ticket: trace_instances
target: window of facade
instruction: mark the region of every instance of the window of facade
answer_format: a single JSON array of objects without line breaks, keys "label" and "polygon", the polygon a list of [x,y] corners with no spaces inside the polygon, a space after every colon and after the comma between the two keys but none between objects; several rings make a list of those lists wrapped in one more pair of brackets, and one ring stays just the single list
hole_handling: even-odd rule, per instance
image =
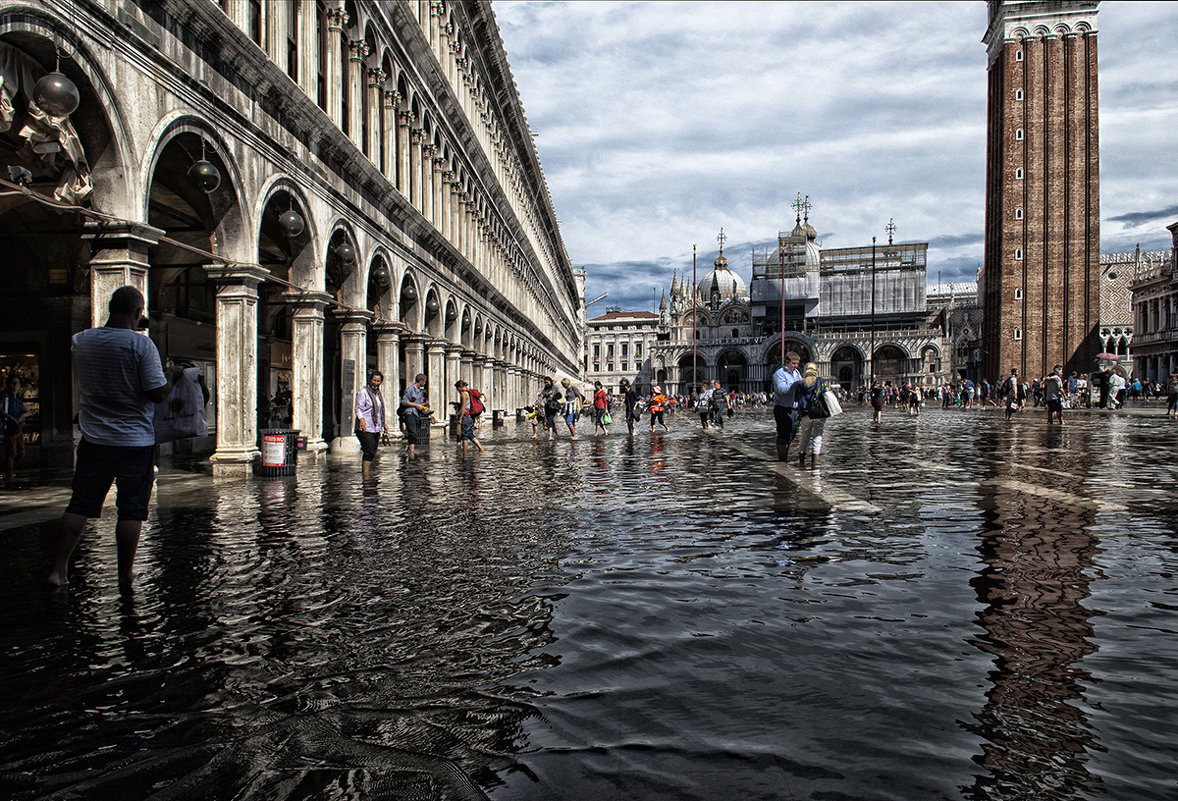
[{"label": "window of facade", "polygon": [[1015,180],[1022,180],[1024,176],[1024,170],[1021,168],[1016,168],[1015,173]]},{"label": "window of facade", "polygon": [[636,343],[635,348],[635,357],[641,360],[642,356],[642,343]]},{"label": "window of facade", "polygon": [[600,345],[595,344],[593,347],[593,355],[594,359],[598,359],[600,356]]},{"label": "window of facade", "polygon": [[287,32],[287,63],[286,67],[288,75],[297,83],[299,79],[298,70],[298,40],[300,12],[302,3],[290,3],[287,7],[288,11]]},{"label": "window of facade", "polygon": [[1021,341],[1022,337],[1022,328],[1014,328],[1014,341]]},{"label": "window of facade", "polygon": [[1014,259],[1017,261],[1021,261],[1023,258],[1023,252],[1021,248],[1016,248],[1014,254]]},{"label": "window of facade", "polygon": [[1022,128],[1018,128],[1015,132],[1015,141],[1022,141],[1024,138],[1024,132]]},{"label": "window of facade", "polygon": [[1015,220],[1023,220],[1023,208],[1016,208],[1015,213]]},{"label": "window of facade", "polygon": [[621,349],[620,353],[623,358],[628,356],[629,343],[621,343]]},{"label": "window of facade", "polygon": [[1020,49],[1015,51],[1015,58],[1016,62],[1022,62],[1024,59],[1024,52]]},{"label": "window of facade", "polygon": [[621,370],[624,372],[628,370],[628,362],[622,360],[621,365]]},{"label": "window of facade", "polygon": [[255,44],[264,49],[261,0],[249,0],[248,18],[249,26],[248,34]]},{"label": "window of facade", "polygon": [[1015,92],[1015,101],[1019,102],[1023,101],[1024,97],[1024,93],[1022,89],[1017,89]]},{"label": "window of facade", "polygon": [[1015,288],[1014,292],[1014,296],[1015,300],[1021,300],[1023,297],[1023,292],[1022,288]]}]

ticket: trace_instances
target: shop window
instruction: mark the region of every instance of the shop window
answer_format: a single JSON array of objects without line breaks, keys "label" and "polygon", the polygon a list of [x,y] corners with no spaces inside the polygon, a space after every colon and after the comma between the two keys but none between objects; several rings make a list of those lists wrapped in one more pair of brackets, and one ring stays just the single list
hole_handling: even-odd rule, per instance
[{"label": "shop window", "polygon": [[40,389],[39,358],[37,354],[22,350],[0,352],[0,389],[6,389],[8,377],[13,374],[20,378],[21,384],[18,395],[25,405],[25,409],[29,414],[22,428],[22,432],[26,445],[39,444],[41,431],[40,410]]}]

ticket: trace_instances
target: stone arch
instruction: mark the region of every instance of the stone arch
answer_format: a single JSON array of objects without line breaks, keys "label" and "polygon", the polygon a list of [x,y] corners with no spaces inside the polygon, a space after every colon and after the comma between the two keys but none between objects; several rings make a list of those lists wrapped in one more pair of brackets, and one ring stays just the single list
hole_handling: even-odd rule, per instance
[{"label": "stone arch", "polygon": [[[289,176],[275,174],[262,188],[252,209],[252,217],[258,221],[254,235],[255,250],[257,262],[271,271],[277,277],[308,290],[322,289],[324,285],[322,262],[319,255],[321,245],[316,227],[313,223],[308,200],[299,184]],[[295,237],[288,237],[278,229],[278,217],[285,210],[293,210],[301,216],[304,222],[304,231]],[[284,268],[275,270],[276,263],[281,260],[286,264]]]},{"label": "stone arch", "polygon": [[412,270],[405,270],[398,283],[399,288],[398,297],[399,319],[409,333],[423,333],[423,313],[424,303],[422,299],[421,288]]},{"label": "stone arch", "polygon": [[396,301],[397,297],[393,291],[395,285],[391,258],[384,246],[378,246],[369,257],[365,274],[365,308],[373,313],[375,320],[383,321],[394,319],[397,315]]},{"label": "stone arch", "polygon": [[426,288],[424,306],[422,316],[422,331],[435,339],[443,339],[444,331],[444,303],[446,299],[440,287],[436,283],[432,283]]},{"label": "stone arch", "polygon": [[360,252],[360,245],[356,234],[351,224],[340,218],[329,228],[330,232],[323,258],[324,291],[334,296],[340,304],[357,308],[364,308],[365,287],[361,267],[364,262]]},{"label": "stone arch", "polygon": [[[54,62],[55,37],[73,53],[69,59],[62,59],[59,69],[73,81],[80,94],[79,115],[76,111],[65,123],[77,136],[86,161],[85,176],[78,174],[75,178],[77,200],[88,200],[93,207],[127,219],[139,219],[144,204],[141,184],[137,182],[136,161],[132,148],[134,142],[121,97],[111,89],[111,83],[101,66],[101,62],[84,42],[79,40],[72,26],[36,8],[19,8],[0,16],[0,44],[11,47],[32,61],[40,71],[49,72],[45,66]],[[31,95],[32,86],[17,88],[22,94]],[[40,170],[32,169],[36,177]],[[34,73],[33,81],[41,76]]]},{"label": "stone arch", "polygon": [[832,378],[840,384],[844,390],[851,391],[863,382],[865,355],[864,351],[855,343],[847,341],[843,341],[838,343],[831,353],[829,371]]}]

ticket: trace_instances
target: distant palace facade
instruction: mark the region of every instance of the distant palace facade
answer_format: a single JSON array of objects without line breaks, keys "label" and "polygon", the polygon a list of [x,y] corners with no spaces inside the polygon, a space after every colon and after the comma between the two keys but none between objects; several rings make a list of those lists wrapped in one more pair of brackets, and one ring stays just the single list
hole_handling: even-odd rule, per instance
[{"label": "distant palace facade", "polygon": [[730,391],[755,392],[767,389],[784,351],[797,351],[804,361],[817,362],[820,372],[851,391],[874,377],[894,382],[932,386],[950,377],[943,315],[926,304],[926,243],[890,243],[874,246],[822,249],[815,229],[799,214],[792,232],[780,232],[776,249],[752,256],[752,280],[750,288],[730,266],[722,248],[711,269],[695,285],[676,276],[661,301],[657,317],[651,313],[614,311],[588,321],[586,378],[614,388],[623,377],[645,389],[653,382],[667,392],[687,393],[692,386],[715,379]]}]

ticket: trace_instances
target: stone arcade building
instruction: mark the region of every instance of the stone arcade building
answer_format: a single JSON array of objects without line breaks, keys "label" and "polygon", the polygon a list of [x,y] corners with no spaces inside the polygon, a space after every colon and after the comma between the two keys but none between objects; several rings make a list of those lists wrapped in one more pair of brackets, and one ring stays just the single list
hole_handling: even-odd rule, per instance
[{"label": "stone arcade building", "polygon": [[[443,419],[458,376],[485,390],[494,408],[515,408],[535,394],[540,374],[579,375],[581,299],[489,2],[329,0],[0,0],[1,159],[11,171],[0,167],[0,178],[23,178],[25,189],[6,182],[0,207],[0,233],[6,250],[0,369],[22,374],[35,417],[29,427],[30,466],[67,468],[72,460],[74,401],[69,344],[72,332],[104,322],[106,300],[117,285],[135,284],[146,296],[152,336],[165,357],[198,365],[212,391],[210,418],[215,439],[202,444],[218,468],[239,471],[257,455],[258,428],[268,421],[291,425],[306,435],[308,455],[353,450],[351,397],[373,367],[384,371],[389,397],[420,371],[428,374],[430,398]],[[81,95],[76,111],[48,117],[34,101],[36,82],[57,65]]]}]

